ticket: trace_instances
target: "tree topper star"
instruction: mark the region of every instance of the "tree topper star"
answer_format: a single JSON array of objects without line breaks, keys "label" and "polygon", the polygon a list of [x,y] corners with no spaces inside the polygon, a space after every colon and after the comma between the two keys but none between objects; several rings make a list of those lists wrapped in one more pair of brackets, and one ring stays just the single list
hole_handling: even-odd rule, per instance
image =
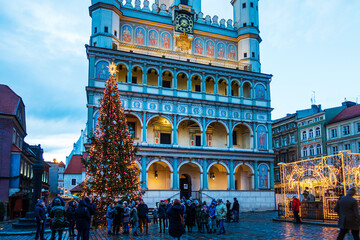
[{"label": "tree topper star", "polygon": [[108,67],[110,74],[111,75],[115,75],[118,71],[116,68],[116,67],[115,63],[112,62]]}]

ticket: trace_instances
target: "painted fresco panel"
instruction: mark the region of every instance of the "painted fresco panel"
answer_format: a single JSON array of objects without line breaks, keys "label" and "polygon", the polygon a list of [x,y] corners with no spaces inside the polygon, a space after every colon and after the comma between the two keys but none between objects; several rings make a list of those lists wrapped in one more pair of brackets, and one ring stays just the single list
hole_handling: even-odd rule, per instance
[{"label": "painted fresco panel", "polygon": [[203,55],[204,53],[204,43],[202,39],[200,38],[196,38],[194,42],[195,42],[195,48],[194,53],[196,54]]},{"label": "painted fresco panel", "polygon": [[267,132],[265,127],[261,125],[262,126],[258,126],[257,131],[257,135],[258,149],[262,150],[266,150],[267,148]]},{"label": "painted fresco panel", "polygon": [[218,42],[217,49],[217,57],[220,58],[225,58],[226,54],[225,53],[225,44],[221,42],[219,44]]},{"label": "painted fresco panel", "polygon": [[103,61],[99,61],[96,65],[96,78],[105,80],[109,78],[108,63],[109,62]]},{"label": "painted fresco panel", "polygon": [[122,28],[122,32],[121,30],[122,35],[122,39],[124,42],[131,43],[132,41],[132,29],[130,25],[124,25]]},{"label": "painted fresco panel", "polygon": [[215,47],[214,46],[214,42],[210,40],[208,42],[207,40],[206,47],[206,55],[210,57],[214,57],[214,51]]},{"label": "painted fresco panel", "polygon": [[269,180],[268,177],[269,169],[268,165],[264,164],[260,164],[258,168],[259,170],[259,188],[269,188],[268,181]]},{"label": "painted fresco panel", "polygon": [[136,44],[143,45],[145,45],[145,32],[144,28],[140,27],[139,26],[136,30],[135,36],[136,36],[135,40]]},{"label": "painted fresco panel", "polygon": [[258,84],[257,86],[256,84],[255,91],[255,98],[259,100],[264,100],[266,96],[266,92],[265,88],[262,84]]},{"label": "painted fresco panel", "polygon": [[149,46],[156,47],[158,47],[158,33],[157,31],[152,29],[152,30],[149,31]]},{"label": "painted fresco panel", "polygon": [[161,39],[161,43],[162,43],[161,47],[165,49],[170,49],[171,47],[171,35],[167,32],[163,32],[161,36],[162,36]]},{"label": "painted fresco panel", "polygon": [[232,44],[231,43],[228,47],[228,59],[232,60],[236,60],[236,47]]}]

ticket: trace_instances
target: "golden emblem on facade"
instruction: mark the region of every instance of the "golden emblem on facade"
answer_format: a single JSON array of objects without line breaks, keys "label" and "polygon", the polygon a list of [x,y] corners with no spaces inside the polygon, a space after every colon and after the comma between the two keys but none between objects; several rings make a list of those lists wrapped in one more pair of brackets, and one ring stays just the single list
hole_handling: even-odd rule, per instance
[{"label": "golden emblem on facade", "polygon": [[176,39],[175,43],[177,50],[178,51],[185,52],[189,53],[187,52],[191,51],[192,43],[192,38],[189,37],[188,34],[184,33],[179,34],[181,35],[175,36]]}]

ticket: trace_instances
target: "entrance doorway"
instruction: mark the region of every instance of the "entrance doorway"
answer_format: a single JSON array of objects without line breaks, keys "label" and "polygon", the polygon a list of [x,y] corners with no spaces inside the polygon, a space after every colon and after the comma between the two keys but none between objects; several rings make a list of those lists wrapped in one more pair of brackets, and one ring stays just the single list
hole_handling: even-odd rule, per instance
[{"label": "entrance doorway", "polygon": [[180,198],[182,199],[184,196],[187,199],[189,199],[191,195],[192,188],[191,183],[191,178],[190,176],[186,174],[182,174],[180,177]]}]

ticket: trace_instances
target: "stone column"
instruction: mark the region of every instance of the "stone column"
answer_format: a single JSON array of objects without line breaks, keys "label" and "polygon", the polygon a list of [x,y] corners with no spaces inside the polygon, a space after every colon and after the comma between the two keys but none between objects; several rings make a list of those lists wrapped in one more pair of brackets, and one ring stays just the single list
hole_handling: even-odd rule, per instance
[{"label": "stone column", "polygon": [[178,169],[178,158],[174,158],[173,161],[173,186],[172,190],[179,190],[179,184],[178,180],[179,182]]},{"label": "stone column", "polygon": [[147,85],[147,69],[146,64],[143,68],[143,80],[142,78],[143,85]]},{"label": "stone column", "polygon": [[258,190],[258,163],[256,160],[254,163],[254,190]]},{"label": "stone column", "polygon": [[147,113],[145,112],[144,111],[143,117],[143,121],[142,132],[143,130],[142,135],[142,142],[145,143],[147,142],[147,132],[146,117]]},{"label": "stone column", "polygon": [[173,131],[173,144],[175,145],[179,144],[177,142],[177,125],[176,127],[177,123],[176,125],[177,119],[177,115],[174,115]]},{"label": "stone column", "polygon": [[200,190],[209,190],[208,185],[208,179],[207,164],[207,160],[205,159],[202,160],[203,174],[203,188]]},{"label": "stone column", "polygon": [[234,162],[232,161],[230,161],[230,190],[235,190],[235,186],[234,171]]},{"label": "stone column", "polygon": [[131,61],[128,66],[129,67],[128,72],[128,77],[127,81],[128,83],[132,83],[132,66]]},{"label": "stone column", "polygon": [[202,146],[206,146],[206,122],[204,117],[202,120],[202,126],[203,124],[202,129]]},{"label": "stone column", "polygon": [[272,162],[270,162],[270,187],[273,191],[274,187],[274,163]]},{"label": "stone column", "polygon": [[228,148],[232,148],[233,146],[233,133],[232,124],[232,120],[229,120],[229,133],[228,144]]},{"label": "stone column", "polygon": [[142,179],[143,183],[142,184],[142,188],[143,190],[147,190],[148,188],[146,176],[147,168],[147,158],[146,156],[142,156],[141,162],[142,172]]}]

